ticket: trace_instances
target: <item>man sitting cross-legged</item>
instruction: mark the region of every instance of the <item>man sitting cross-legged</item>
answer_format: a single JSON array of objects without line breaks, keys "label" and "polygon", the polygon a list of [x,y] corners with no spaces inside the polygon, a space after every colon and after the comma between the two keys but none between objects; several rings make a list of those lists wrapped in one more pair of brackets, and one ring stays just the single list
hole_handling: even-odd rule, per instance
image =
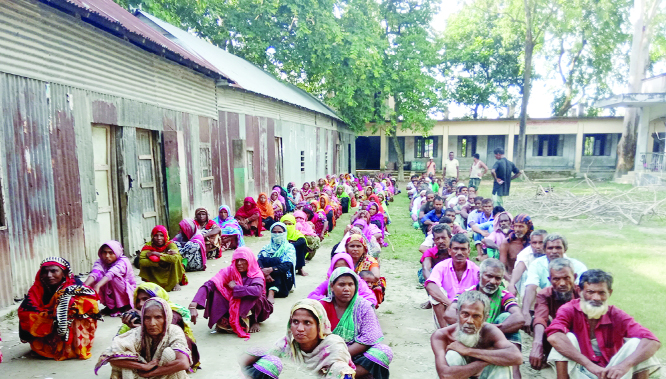
[{"label": "man sitting cross-legged", "polygon": [[468,259],[470,254],[469,241],[466,235],[460,234],[456,234],[451,239],[449,247],[449,254],[451,258],[442,261],[435,265],[425,283],[426,289],[429,295],[433,309],[436,327],[440,328],[447,325],[444,316],[447,307],[451,304],[455,297],[471,286],[476,285],[479,281],[479,267]]},{"label": "man sitting cross-legged", "polygon": [[477,376],[481,379],[508,379],[512,377],[511,366],[519,366],[522,362],[522,357],[520,352],[504,335],[496,326],[485,322],[491,310],[490,302],[487,296],[479,291],[466,291],[458,297],[459,308],[457,312],[457,323],[438,330],[431,337],[431,345],[435,358],[436,368],[439,378],[463,379]]},{"label": "man sitting cross-legged", "polygon": [[[450,240],[452,236],[451,231],[448,225],[439,224],[432,227],[432,232],[434,239],[434,246],[423,253],[420,261],[423,267],[418,272],[419,283],[423,285],[429,277],[433,267],[440,262],[451,257],[450,256],[448,251]],[[432,306],[428,300],[420,306],[423,309],[430,309]]]},{"label": "man sitting cross-legged", "polygon": [[[505,290],[500,287],[505,269],[503,263],[496,259],[492,258],[488,258],[480,264],[479,271],[479,276],[480,280],[478,284],[465,291],[480,291],[486,295],[490,301],[490,311],[485,322],[496,325],[509,341],[521,349],[521,337],[519,331],[524,324],[524,320],[519,307],[515,298],[511,293]],[[445,318],[448,324],[453,324],[457,321],[458,302],[461,295],[459,295],[445,313]],[[519,365],[513,367],[513,372],[514,378],[520,378]]]},{"label": "man sitting cross-legged", "polygon": [[551,286],[541,289],[537,294],[537,298],[534,313],[534,317],[532,326],[534,333],[534,338],[529,358],[532,368],[536,370],[541,370],[552,347],[546,338],[545,329],[555,317],[559,308],[573,299],[579,299],[579,290],[575,282],[577,276],[574,271],[571,261],[565,258],[559,258],[551,261],[549,265],[549,270],[550,274],[549,278]]},{"label": "man sitting cross-legged", "polygon": [[603,270],[589,270],[582,274],[579,281],[581,298],[567,303],[558,310],[557,315],[546,331],[553,350],[548,358],[548,363],[555,363],[558,378],[585,379],[591,378],[626,379],[647,379],[651,373],[659,369],[659,362],[654,356],[661,344],[654,334],[634,320],[631,316],[618,308],[607,303],[612,293],[612,276]]}]

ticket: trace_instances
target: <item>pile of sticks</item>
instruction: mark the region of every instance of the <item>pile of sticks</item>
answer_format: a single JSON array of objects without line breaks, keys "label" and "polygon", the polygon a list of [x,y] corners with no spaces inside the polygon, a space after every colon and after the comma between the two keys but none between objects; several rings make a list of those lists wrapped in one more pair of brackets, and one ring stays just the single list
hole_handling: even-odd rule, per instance
[{"label": "pile of sticks", "polygon": [[621,229],[623,222],[628,221],[636,225],[647,219],[657,218],[663,220],[666,216],[666,198],[658,200],[658,192],[654,189],[635,187],[627,191],[608,189],[600,190],[585,174],[584,179],[570,189],[576,188],[581,185],[588,187],[584,194],[574,194],[569,189],[554,188],[550,185],[543,185],[532,182],[530,186],[512,189],[511,196],[505,199],[506,209],[514,209],[528,214],[533,218],[560,220],[572,220],[576,219],[585,220],[591,223],[617,223]]}]

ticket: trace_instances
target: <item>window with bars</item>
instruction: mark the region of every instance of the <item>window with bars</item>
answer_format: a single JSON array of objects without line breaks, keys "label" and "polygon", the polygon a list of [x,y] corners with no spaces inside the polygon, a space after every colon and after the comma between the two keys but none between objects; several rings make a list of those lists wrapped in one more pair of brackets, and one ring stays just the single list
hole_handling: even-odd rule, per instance
[{"label": "window with bars", "polygon": [[325,172],[328,173],[328,152],[325,152]]},{"label": "window with bars", "polygon": [[472,157],[472,155],[476,153],[477,136],[458,136],[458,156],[463,158],[468,157],[466,158]]},{"label": "window with bars", "polygon": [[253,180],[254,180],[255,176],[254,175],[254,170],[253,159],[254,153],[252,150],[248,150],[247,153],[247,161],[248,179]]},{"label": "window with bars", "polygon": [[300,162],[300,170],[301,172],[305,172],[305,151],[301,151],[300,154],[301,159]]},{"label": "window with bars", "polygon": [[211,153],[211,148],[210,144],[200,144],[200,158],[201,180],[201,184],[202,192],[209,192],[213,190],[213,179]]},{"label": "window with bars", "polygon": [[427,158],[431,157],[436,158],[437,156],[437,137],[427,137],[429,138],[421,137],[415,137],[415,158]]},{"label": "window with bars", "polygon": [[610,156],[611,149],[610,145],[611,134],[585,134],[584,137],[583,156]]},{"label": "window with bars", "polygon": [[563,143],[564,135],[537,135],[534,141],[533,150],[533,156],[563,156]]}]

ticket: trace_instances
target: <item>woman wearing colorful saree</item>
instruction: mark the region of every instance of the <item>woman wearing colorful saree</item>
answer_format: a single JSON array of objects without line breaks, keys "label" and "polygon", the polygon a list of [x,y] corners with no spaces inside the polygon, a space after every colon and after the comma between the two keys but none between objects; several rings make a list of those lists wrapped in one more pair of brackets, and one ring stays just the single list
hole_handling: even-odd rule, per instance
[{"label": "woman wearing colorful saree", "polygon": [[140,270],[139,275],[144,281],[149,282],[156,283],[167,291],[178,291],[181,289],[180,285],[187,285],[187,280],[183,263],[183,259],[176,244],[169,240],[168,232],[164,226],[158,225],[151,231],[151,241],[145,244],[139,256],[139,264]]},{"label": "woman wearing colorful saree", "polygon": [[382,379],[389,378],[389,365],[392,359],[392,352],[389,346],[380,343],[383,339],[381,328],[374,311],[372,304],[358,294],[360,279],[350,268],[341,267],[334,270],[329,279],[328,296],[321,301],[331,324],[334,333],[340,336],[346,342],[349,352],[356,367],[356,379],[364,378],[369,375],[376,379]]},{"label": "woman wearing colorful saree", "polygon": [[330,203],[328,196],[324,193],[322,193],[319,198],[318,206],[318,210],[323,212],[326,216],[328,223],[328,233],[332,232],[333,228],[335,227],[336,219],[334,214],[334,210]]},{"label": "woman wearing colorful saree", "polygon": [[232,332],[242,338],[249,338],[249,333],[255,333],[260,331],[259,323],[265,321],[273,311],[273,304],[266,299],[266,285],[264,275],[259,266],[255,257],[250,249],[246,247],[240,247],[233,252],[231,265],[220,270],[213,278],[202,285],[189,306],[192,316],[191,321],[196,324],[198,313],[197,309],[205,309],[203,317],[207,319],[209,328],[215,327],[227,332]]},{"label": "woman wearing colorful saree", "polygon": [[189,323],[191,316],[190,311],[185,307],[171,302],[168,294],[163,288],[154,283],[144,282],[139,285],[134,292],[133,297],[133,301],[134,309],[122,314],[122,320],[123,324],[116,335],[124,334],[141,325],[141,314],[143,307],[147,300],[157,297],[165,301],[170,309],[172,314],[172,319],[171,324],[179,327],[183,330],[187,344],[188,349],[192,352],[192,361],[191,370],[195,371],[200,367],[199,354],[192,328]]},{"label": "woman wearing colorful saree", "polygon": [[371,186],[366,186],[364,192],[364,196],[365,194],[364,200],[369,200],[370,198],[374,193],[373,187]]},{"label": "woman wearing colorful saree", "polygon": [[323,306],[317,301],[310,299],[304,299],[299,301],[292,307],[286,336],[282,338],[271,349],[259,348],[250,349],[239,361],[245,378],[258,379],[273,379],[278,378],[282,371],[282,359],[287,359],[291,362],[322,378],[339,379],[352,379],[355,374],[354,365],[344,340],[337,335],[332,333],[330,324]]},{"label": "woman wearing colorful saree", "polygon": [[178,246],[179,252],[183,259],[183,263],[185,267],[186,271],[203,271],[206,269],[207,257],[205,241],[203,236],[196,226],[196,222],[192,219],[183,219],[179,224],[180,228],[180,232],[173,238],[172,242]]},{"label": "woman wearing colorful saree", "polygon": [[65,259],[58,257],[51,257],[43,260],[34,282],[27,295],[18,309],[19,327],[19,337],[21,341],[30,343],[32,351],[41,356],[59,361],[69,359],[86,359],[90,358],[92,346],[99,317],[98,302],[99,298],[93,289],[85,285],[77,278],[71,274],[71,266]]},{"label": "woman wearing colorful saree", "polygon": [[[330,266],[327,275],[327,279],[321,283],[318,287],[309,294],[308,298],[316,300],[320,300],[328,296],[329,279],[333,271],[337,268],[342,267],[346,267],[353,270],[354,266],[351,256],[345,252],[340,253],[337,253],[332,257]],[[369,301],[373,306],[377,306],[377,300],[375,295],[369,288],[365,281],[361,280],[359,283],[359,296]]]},{"label": "woman wearing colorful saree", "polygon": [[198,230],[202,235],[204,239],[206,253],[208,259],[217,259],[221,257],[222,250],[220,249],[221,243],[221,229],[215,221],[210,219],[208,211],[204,208],[199,208],[195,210],[195,224]]},{"label": "woman wearing colorful saree", "polygon": [[218,215],[213,221],[221,228],[220,243],[220,251],[234,249],[244,246],[243,231],[236,219],[231,216],[231,211],[230,207],[226,205],[219,206]]},{"label": "woman wearing colorful saree", "polygon": [[320,236],[316,233],[315,228],[313,223],[307,220],[308,217],[304,211],[300,210],[296,210],[294,213],[294,217],[296,221],[296,229],[301,232],[304,236],[306,240],[307,249],[307,253],[305,258],[307,262],[312,259],[315,255],[317,251],[320,246],[321,241]]},{"label": "woman wearing colorful saree", "polygon": [[367,284],[375,294],[378,305],[382,303],[384,297],[386,285],[386,279],[380,275],[380,269],[378,261],[368,254],[368,249],[364,239],[359,235],[351,235],[347,240],[345,244],[346,251],[352,258],[354,265],[354,270],[358,275],[363,271],[369,271],[375,277]]},{"label": "woman wearing colorful saree", "polygon": [[94,263],[91,271],[84,284],[92,288],[99,294],[101,303],[106,307],[104,313],[112,316],[116,316],[132,307],[132,296],[136,287],[136,282],[133,269],[129,260],[124,254],[122,245],[117,241],[112,240],[104,243],[98,251],[99,259]]},{"label": "woman wearing colorful saree", "polygon": [[284,211],[286,206],[284,199],[280,195],[280,190],[274,189],[271,193],[270,198],[270,202],[273,208],[274,218],[276,220],[280,220],[283,215],[284,215],[285,211]]},{"label": "woman wearing colorful saree", "polygon": [[287,241],[287,229],[286,225],[280,222],[275,222],[271,228],[271,242],[260,251],[258,258],[258,263],[263,273],[266,280],[267,290],[267,298],[269,302],[274,303],[274,297],[287,297],[291,289],[295,284],[296,252],[293,245]]},{"label": "woman wearing colorful saree", "polygon": [[261,237],[262,223],[262,214],[260,209],[252,197],[246,197],[244,200],[244,205],[237,210],[235,217],[242,229],[244,235],[249,235],[251,236],[254,231],[256,237]]},{"label": "woman wearing colorful saree", "polygon": [[296,226],[296,220],[293,214],[287,214],[282,217],[280,221],[286,225],[287,233],[287,239],[294,247],[296,255],[296,273],[303,276],[307,276],[307,273],[302,270],[305,265],[305,258],[307,254],[307,242],[303,233],[298,230]]},{"label": "woman wearing colorful saree", "polygon": [[257,199],[256,205],[259,209],[261,213],[261,221],[263,225],[263,230],[269,230],[272,225],[275,221],[274,210],[272,204],[268,200],[268,196],[264,193],[260,193]]},{"label": "woman wearing colorful saree", "polygon": [[328,229],[328,223],[324,214],[323,211],[320,212],[316,210],[316,201],[312,201],[312,205],[306,203],[302,206],[301,210],[307,215],[307,220],[314,225],[315,232],[319,237],[321,242],[323,241],[325,234]]},{"label": "woman wearing colorful saree", "polygon": [[313,199],[314,198],[314,194],[312,190],[311,185],[309,182],[305,182],[302,187],[301,191],[304,201],[309,201]]},{"label": "woman wearing colorful saree", "polygon": [[166,301],[158,297],[147,299],[141,311],[141,326],[123,334],[117,335],[113,340],[110,347],[101,355],[95,368],[96,375],[102,365],[108,363],[112,366],[111,379],[138,379],[143,378],[166,379],[188,379],[187,371],[192,364],[192,358],[182,329],[172,324],[173,315]]}]

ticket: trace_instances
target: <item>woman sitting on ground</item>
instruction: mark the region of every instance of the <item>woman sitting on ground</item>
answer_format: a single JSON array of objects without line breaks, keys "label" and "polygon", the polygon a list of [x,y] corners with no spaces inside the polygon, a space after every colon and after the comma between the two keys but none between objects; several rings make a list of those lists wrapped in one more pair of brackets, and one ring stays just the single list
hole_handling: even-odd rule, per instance
[{"label": "woman sitting on ground", "polygon": [[309,204],[305,204],[301,210],[307,214],[308,221],[312,222],[315,227],[315,231],[323,242],[325,235],[328,230],[328,222],[326,216],[323,211],[319,211],[317,208],[317,201],[313,201]]},{"label": "woman sitting on ground", "polygon": [[95,374],[105,363],[110,363],[112,367],[111,378],[133,379],[148,378],[171,379],[188,379],[187,371],[192,364],[192,358],[182,329],[172,324],[173,315],[166,301],[160,298],[156,297],[147,300],[141,311],[141,326],[133,329],[129,332],[114,337],[110,347],[101,355],[95,368]]},{"label": "woman sitting on ground", "polygon": [[264,193],[260,193],[257,199],[257,203],[256,204],[259,209],[261,213],[261,222],[263,226],[263,230],[269,230],[272,225],[275,221],[274,210],[272,204],[268,200],[268,196]]},{"label": "woman sitting on ground", "polygon": [[270,198],[270,202],[272,206],[274,215],[274,219],[277,221],[281,219],[285,212],[285,202],[283,197],[282,200],[278,190],[274,189],[271,193]]},{"label": "woman sitting on ground", "polygon": [[299,301],[292,307],[286,336],[278,341],[272,349],[253,348],[240,358],[239,362],[246,378],[257,379],[271,379],[278,378],[282,371],[282,365],[281,358],[286,358],[297,365],[318,376],[335,379],[352,379],[355,374],[354,365],[344,340],[339,336],[331,333],[331,326],[323,306],[317,301],[310,299],[304,299]]},{"label": "woman sitting on ground", "polygon": [[202,235],[204,239],[206,252],[208,259],[217,259],[221,257],[222,251],[220,248],[221,244],[221,229],[215,221],[210,219],[208,211],[204,208],[199,208],[195,210],[195,224],[198,230]]},{"label": "woman sitting on ground", "polygon": [[302,269],[305,265],[305,258],[307,254],[307,243],[304,234],[297,229],[296,224],[296,220],[293,214],[288,214],[281,217],[281,222],[286,225],[287,233],[287,240],[294,246],[296,255],[296,264],[295,266],[297,274],[304,276],[309,275]]},{"label": "woman sitting on ground", "polygon": [[370,186],[366,186],[364,192],[364,200],[369,200],[370,198],[370,196],[374,195],[374,191],[373,186],[369,185]]},{"label": "woman sitting on ground", "polygon": [[172,242],[178,246],[179,252],[184,261],[183,263],[185,267],[186,271],[204,271],[206,268],[207,258],[205,241],[203,236],[197,228],[194,219],[184,219],[179,223],[180,231],[173,239]]},{"label": "woman sitting on ground", "polygon": [[[380,229],[374,224],[369,224],[366,217],[361,216],[352,223],[352,226],[358,227],[362,232],[366,240],[371,246],[380,248],[376,251],[372,251],[377,255],[376,257],[375,254],[371,255],[375,258],[377,258],[381,250],[381,246],[379,242],[382,238]],[[368,214],[366,210],[364,214],[364,215]]]},{"label": "woman sitting on ground", "polygon": [[[277,185],[274,185],[271,191],[278,191],[280,201],[283,203],[284,207],[283,206],[284,213],[288,213],[292,212],[294,208],[293,204],[290,200],[289,195],[287,190],[279,185],[275,184]],[[277,217],[276,220],[280,220]]]},{"label": "woman sitting on ground", "polygon": [[151,241],[145,244],[139,256],[139,264],[140,270],[139,275],[144,281],[149,282],[156,283],[167,291],[178,291],[181,289],[180,285],[187,285],[187,279],[182,261],[183,259],[176,244],[169,240],[168,232],[164,226],[158,225],[151,231]]},{"label": "woman sitting on ground", "polygon": [[333,333],[343,338],[347,344],[349,352],[356,367],[356,374],[355,378],[360,379],[369,376],[376,379],[389,378],[389,365],[392,359],[392,351],[389,346],[380,343],[384,338],[372,304],[362,297],[358,295],[360,279],[350,268],[341,267],[334,270],[329,278],[328,296],[321,302],[332,325]]},{"label": "woman sitting on ground", "polygon": [[232,250],[245,245],[243,237],[243,231],[236,219],[231,216],[231,211],[230,207],[226,205],[219,206],[218,216],[213,221],[218,224],[221,230],[220,241],[220,251],[228,250]]},{"label": "woman sitting on ground", "polygon": [[104,313],[113,317],[118,316],[119,314],[132,308],[132,297],[136,286],[136,282],[133,269],[129,260],[124,254],[122,245],[117,241],[112,240],[104,243],[98,251],[99,260],[96,260],[89,275],[84,284],[94,289],[99,296],[102,304],[106,307]]},{"label": "woman sitting on ground", "polygon": [[267,298],[269,302],[274,303],[274,297],[287,297],[291,289],[295,284],[295,276],[296,254],[294,246],[287,241],[287,229],[286,225],[280,222],[275,222],[271,228],[271,242],[260,251],[258,258],[258,263],[263,273],[266,280],[267,292]]},{"label": "woman sitting on ground", "polygon": [[200,365],[199,359],[200,359],[195,337],[189,322],[191,315],[189,310],[185,307],[171,302],[168,293],[161,287],[154,283],[143,282],[134,290],[133,301],[134,309],[122,314],[122,320],[123,324],[117,334],[119,335],[124,334],[141,325],[141,314],[144,304],[151,298],[160,298],[166,302],[172,313],[172,319],[171,324],[180,327],[184,332],[188,347],[192,353],[192,361],[191,370],[196,371]]},{"label": "woman sitting on ground", "polygon": [[260,331],[259,323],[265,321],[273,311],[273,304],[268,301],[266,295],[266,284],[264,276],[251,250],[245,246],[234,251],[231,264],[227,267],[220,270],[216,275],[201,286],[189,306],[192,316],[192,322],[196,324],[198,313],[197,309],[205,309],[203,317],[208,320],[208,328],[215,326],[217,330],[236,334],[242,338],[249,338],[249,333],[255,333]]},{"label": "woman sitting on ground", "polygon": [[77,278],[71,274],[71,266],[65,259],[58,257],[51,257],[43,260],[34,282],[18,310],[19,326],[19,337],[22,342],[29,342],[32,350],[38,355],[58,361],[69,359],[88,359],[91,355],[91,351],[97,325],[97,321],[100,317],[98,307],[98,296],[93,289],[85,285]]},{"label": "woman sitting on ground", "polygon": [[[330,266],[327,275],[327,279],[321,283],[318,287],[309,294],[308,298],[316,300],[320,300],[328,296],[328,292],[329,280],[331,275],[336,268],[342,267],[346,267],[353,270],[354,268],[353,261],[350,255],[345,252],[335,254],[332,258]],[[365,281],[361,280],[359,283],[359,295],[369,301],[373,306],[377,306],[377,300],[375,294],[369,288]]]},{"label": "woman sitting on ground", "polygon": [[300,189],[296,187],[293,187],[290,192],[291,198],[292,199],[294,204],[297,204],[304,200],[302,195]]},{"label": "woman sitting on ground", "polygon": [[376,226],[381,233],[381,235],[377,240],[379,244],[383,246],[387,246],[384,241],[385,235],[385,219],[384,214],[379,211],[379,206],[376,202],[372,202],[365,208],[370,217],[369,223]]},{"label": "woman sitting on ground", "polygon": [[244,205],[237,210],[235,217],[242,229],[244,235],[248,235],[252,236],[252,232],[256,237],[261,237],[262,223],[262,214],[255,201],[252,197],[246,197],[244,200]]},{"label": "woman sitting on ground", "polygon": [[331,205],[328,196],[324,193],[322,193],[319,198],[319,202],[317,204],[318,210],[322,212],[326,215],[326,219],[328,222],[328,232],[330,233],[334,229],[336,222],[335,211]]},{"label": "woman sitting on ground", "polygon": [[307,262],[312,259],[315,255],[317,251],[320,246],[321,241],[320,237],[316,232],[313,223],[307,220],[308,217],[304,211],[300,210],[296,210],[294,213],[294,217],[296,221],[296,229],[301,232],[304,236],[306,240],[307,249],[307,253],[305,258]]},{"label": "woman sitting on ground", "polygon": [[367,246],[363,238],[358,235],[351,235],[347,240],[345,244],[346,251],[352,258],[354,265],[354,271],[358,274],[364,271],[369,271],[373,276],[372,280],[367,281],[370,288],[375,294],[377,301],[377,305],[381,304],[384,298],[386,286],[386,279],[380,275],[380,267],[378,261],[369,255]]},{"label": "woman sitting on ground", "polygon": [[306,182],[302,185],[301,193],[303,197],[303,201],[308,201],[313,199],[314,198],[314,194],[311,188],[311,187],[310,183]]}]

